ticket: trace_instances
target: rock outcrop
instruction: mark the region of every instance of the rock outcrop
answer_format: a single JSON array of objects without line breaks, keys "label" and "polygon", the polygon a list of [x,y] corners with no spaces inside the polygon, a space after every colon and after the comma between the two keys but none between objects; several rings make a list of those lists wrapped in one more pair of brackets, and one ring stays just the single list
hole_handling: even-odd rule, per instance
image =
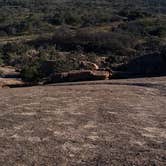
[{"label": "rock outcrop", "polygon": [[0,79],[0,88],[16,87],[21,87],[28,86],[29,83],[27,83],[21,80],[20,75],[20,73],[16,71],[16,69],[14,67],[10,66],[0,66],[0,72],[1,70]]},{"label": "rock outcrop", "polygon": [[0,88],[15,87],[23,87],[28,86],[28,84],[20,80],[18,80],[11,78],[0,78]]},{"label": "rock outcrop", "polygon": [[77,70],[73,71],[60,73],[55,73],[51,74],[50,79],[49,77],[49,82],[53,83],[54,82],[66,82],[81,81],[85,81],[100,80],[104,80],[109,79],[111,75],[110,71],[104,70],[106,71],[102,70],[93,70],[95,71],[89,70]]}]

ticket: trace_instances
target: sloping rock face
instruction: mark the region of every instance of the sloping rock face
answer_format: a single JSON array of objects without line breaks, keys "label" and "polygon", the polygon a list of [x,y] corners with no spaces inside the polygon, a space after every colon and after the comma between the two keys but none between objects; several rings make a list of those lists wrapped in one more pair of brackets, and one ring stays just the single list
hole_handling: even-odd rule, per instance
[{"label": "sloping rock face", "polygon": [[165,166],[166,160],[166,77],[160,77],[158,78],[129,79],[86,82],[57,84],[24,88],[10,89],[0,89],[0,166]]}]

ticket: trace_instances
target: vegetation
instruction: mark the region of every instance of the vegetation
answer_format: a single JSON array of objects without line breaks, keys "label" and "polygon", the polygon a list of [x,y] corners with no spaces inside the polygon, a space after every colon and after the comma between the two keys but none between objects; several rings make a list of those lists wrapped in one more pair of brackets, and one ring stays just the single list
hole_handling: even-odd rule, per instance
[{"label": "vegetation", "polygon": [[[102,1],[98,0],[42,0],[44,1],[36,0],[0,0],[0,64],[5,64],[15,66],[21,70],[22,77],[26,80],[33,81],[38,81],[47,76],[51,72],[67,71],[79,68],[79,63],[82,53],[88,61],[91,56],[97,63],[99,58],[105,57],[104,67],[108,66],[114,69],[125,70],[124,65],[136,58],[146,55],[155,54],[164,57],[166,52],[162,50],[166,44],[166,0],[148,0],[150,1],[138,0],[130,1],[123,0],[119,1],[115,0],[106,0]],[[54,69],[47,70],[43,65],[49,60],[53,60],[57,62],[54,65]]]}]

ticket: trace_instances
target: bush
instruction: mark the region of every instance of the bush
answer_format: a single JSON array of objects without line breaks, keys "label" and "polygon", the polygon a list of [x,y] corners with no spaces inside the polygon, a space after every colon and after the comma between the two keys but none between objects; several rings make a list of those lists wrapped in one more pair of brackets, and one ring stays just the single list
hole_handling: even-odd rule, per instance
[{"label": "bush", "polygon": [[132,38],[134,37],[128,33],[120,32],[90,32],[87,30],[79,30],[79,29],[75,31],[74,32],[69,29],[68,31],[67,29],[64,31],[60,31],[56,32],[52,40],[52,42],[57,44],[57,46],[67,50],[77,50],[78,46],[87,52],[95,52],[106,53],[111,51],[112,52],[116,54],[124,54],[125,50],[129,48],[134,48],[136,43],[136,38]]},{"label": "bush", "polygon": [[3,57],[1,53],[0,54],[0,65],[4,64],[3,63]]},{"label": "bush", "polygon": [[139,9],[132,10],[126,9],[124,9],[120,11],[119,14],[121,16],[129,18],[127,19],[131,21],[131,20],[135,20],[139,18],[143,18],[149,16],[150,16],[152,15],[146,12],[141,11],[141,9],[137,10]]},{"label": "bush", "polygon": [[21,75],[22,79],[29,82],[38,82],[40,79],[39,69],[37,65],[35,66],[36,65],[32,66],[26,66],[22,68]]},{"label": "bush", "polygon": [[21,62],[22,58],[21,58],[28,49],[30,49],[30,47],[24,44],[18,43],[8,43],[4,45],[3,45],[1,49],[3,55],[3,59],[5,64],[8,65],[16,66]]},{"label": "bush", "polygon": [[77,15],[70,12],[66,12],[68,13],[65,13],[64,18],[65,23],[71,25],[76,25],[81,23],[80,17]]}]

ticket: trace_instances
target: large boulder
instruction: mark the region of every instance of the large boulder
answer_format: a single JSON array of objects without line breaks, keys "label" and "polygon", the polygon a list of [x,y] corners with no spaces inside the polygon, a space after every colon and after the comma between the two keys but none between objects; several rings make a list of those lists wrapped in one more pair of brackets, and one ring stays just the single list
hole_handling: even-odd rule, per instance
[{"label": "large boulder", "polygon": [[109,79],[111,75],[110,71],[106,70],[93,70],[95,71],[89,70],[77,70],[73,71],[60,73],[57,73],[51,74],[49,81],[50,83],[59,82],[68,82],[81,81],[85,81],[100,80],[104,80]]},{"label": "large boulder", "polygon": [[68,73],[68,80],[69,82],[74,81],[81,81],[92,80],[92,78],[93,72],[90,70],[81,70],[83,71],[79,70],[81,71],[77,70],[79,71],[72,71]]},{"label": "large boulder", "polygon": [[96,80],[105,80],[109,79],[112,75],[112,73],[108,70],[95,70],[97,71],[93,71],[93,79]]},{"label": "large boulder", "polygon": [[66,72],[62,72],[64,73],[53,73],[48,77],[50,78],[46,79],[46,83],[50,83],[59,82],[64,82],[68,81],[68,73]]}]

